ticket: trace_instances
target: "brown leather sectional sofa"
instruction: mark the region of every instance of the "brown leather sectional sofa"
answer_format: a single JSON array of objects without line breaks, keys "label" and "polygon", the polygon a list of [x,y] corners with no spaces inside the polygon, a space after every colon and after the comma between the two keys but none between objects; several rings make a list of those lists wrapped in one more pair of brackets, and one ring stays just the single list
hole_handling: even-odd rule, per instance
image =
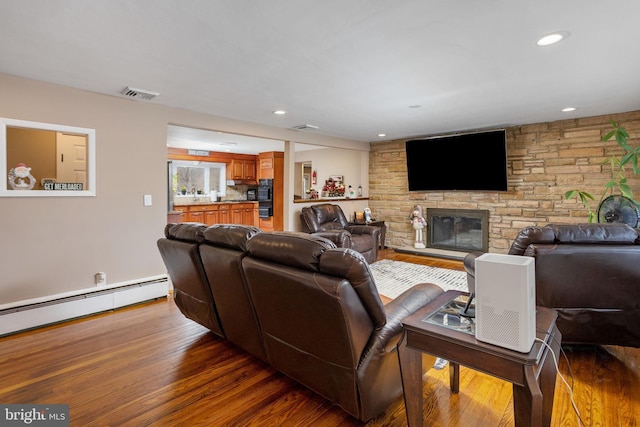
[{"label": "brown leather sectional sofa", "polygon": [[[381,301],[366,260],[360,253],[348,248],[339,248],[331,241],[316,235],[290,232],[261,232],[253,227],[238,225],[218,225],[207,227],[200,223],[168,224],[158,246],[173,284],[175,302],[185,316],[210,328],[212,332],[235,344],[336,404],[361,421],[367,421],[383,412],[391,403],[402,395],[397,346],[402,334],[401,320],[425,305],[443,292],[438,286],[431,284],[418,284],[385,306]],[[424,366],[434,365],[431,358]]]},{"label": "brown leather sectional sofa", "polygon": [[[558,310],[557,325],[562,334],[564,343],[631,346],[640,348],[640,240],[638,231],[625,224],[599,224],[555,225],[551,224],[543,227],[537,226],[525,227],[519,232],[508,253],[512,255],[530,256],[535,258],[536,304]],[[482,253],[470,253],[464,260],[470,290],[475,289],[475,258]]]}]

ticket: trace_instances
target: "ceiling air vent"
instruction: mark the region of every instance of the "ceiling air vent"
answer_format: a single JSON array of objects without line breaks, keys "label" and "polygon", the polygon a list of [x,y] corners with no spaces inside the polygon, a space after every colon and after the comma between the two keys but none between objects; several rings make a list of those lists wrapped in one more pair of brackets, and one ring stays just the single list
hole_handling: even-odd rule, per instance
[{"label": "ceiling air vent", "polygon": [[319,129],[319,127],[314,125],[307,124],[303,124],[303,125],[294,126],[290,129],[301,130],[315,130]]},{"label": "ceiling air vent", "polygon": [[135,99],[146,100],[150,100],[160,95],[159,93],[141,89],[138,89],[130,87],[127,87],[121,91],[121,94],[127,97]]}]

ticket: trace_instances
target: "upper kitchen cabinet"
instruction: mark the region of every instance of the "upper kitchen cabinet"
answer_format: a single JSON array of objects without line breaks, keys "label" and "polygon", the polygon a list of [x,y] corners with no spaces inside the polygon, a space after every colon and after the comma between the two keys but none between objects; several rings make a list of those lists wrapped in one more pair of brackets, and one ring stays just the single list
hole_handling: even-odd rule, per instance
[{"label": "upper kitchen cabinet", "polygon": [[[284,152],[267,152],[258,154],[258,179],[272,179],[276,178],[276,175],[283,174],[284,156]],[[277,177],[281,179],[283,178]]]},{"label": "upper kitchen cabinet", "polygon": [[256,156],[246,155],[246,156],[235,158],[237,157],[232,158],[227,170],[227,179],[243,181],[256,181]]}]

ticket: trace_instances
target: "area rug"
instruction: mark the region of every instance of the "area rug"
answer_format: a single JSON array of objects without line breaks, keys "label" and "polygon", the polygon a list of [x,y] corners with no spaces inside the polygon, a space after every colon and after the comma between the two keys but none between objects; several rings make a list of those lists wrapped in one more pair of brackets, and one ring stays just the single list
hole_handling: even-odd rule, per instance
[{"label": "area rug", "polygon": [[405,262],[389,260],[384,259],[376,262],[369,266],[380,294],[392,299],[396,298],[400,294],[414,285],[420,283],[433,283],[439,286],[445,291],[450,290],[468,291],[466,276],[467,272],[414,264]]}]

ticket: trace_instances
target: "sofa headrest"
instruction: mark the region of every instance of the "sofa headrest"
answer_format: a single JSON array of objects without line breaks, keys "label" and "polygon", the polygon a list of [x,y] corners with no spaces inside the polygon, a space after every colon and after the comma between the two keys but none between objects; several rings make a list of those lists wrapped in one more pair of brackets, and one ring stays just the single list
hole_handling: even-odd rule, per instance
[{"label": "sofa headrest", "polygon": [[352,249],[346,248],[338,248],[328,250],[320,255],[319,273],[343,278],[349,281],[365,307],[369,315],[373,319],[376,328],[381,327],[386,323],[386,313],[373,279],[369,266],[365,258],[358,252]]},{"label": "sofa headrest", "polygon": [[631,227],[625,224],[613,224],[587,223],[585,224],[549,224],[543,227],[537,226],[528,226],[523,228],[513,242],[509,251],[510,255],[523,255],[530,244],[597,244],[634,245],[639,238],[637,231]]},{"label": "sofa headrest", "polygon": [[554,231],[556,242],[561,243],[592,244],[627,244],[631,245],[635,243],[638,237],[636,230],[626,224],[616,223],[590,223],[586,224],[566,225],[558,225],[550,224],[546,226]]},{"label": "sofa headrest", "polygon": [[197,223],[170,223],[165,226],[164,233],[166,238],[173,240],[179,240],[189,242],[197,242],[198,240],[197,236],[199,231],[203,230],[207,227],[205,224]]},{"label": "sofa headrest", "polygon": [[244,252],[246,252],[248,240],[260,232],[260,229],[256,227],[245,225],[223,224],[215,224],[200,231],[199,237],[203,243],[232,249]]},{"label": "sofa headrest", "polygon": [[293,267],[314,271],[318,271],[319,258],[322,253],[329,249],[336,248],[335,244],[329,240],[315,235],[298,232],[279,232],[260,232],[250,239],[247,244],[247,249],[250,256],[274,262]]}]

